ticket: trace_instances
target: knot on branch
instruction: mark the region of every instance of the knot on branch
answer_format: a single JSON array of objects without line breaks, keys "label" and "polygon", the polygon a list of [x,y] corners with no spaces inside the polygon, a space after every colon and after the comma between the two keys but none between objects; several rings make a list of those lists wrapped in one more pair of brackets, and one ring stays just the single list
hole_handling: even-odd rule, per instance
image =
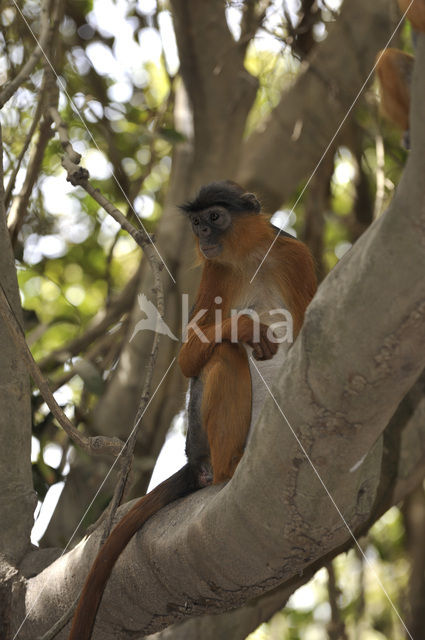
[{"label": "knot on branch", "polygon": [[[76,165],[80,163],[82,157],[81,154],[74,150],[71,144],[67,140],[63,139],[67,132],[67,125],[61,121],[58,126],[59,135],[61,140],[61,145],[65,153],[67,153],[69,157],[70,162]],[[65,133],[61,132],[60,128],[64,129]]]},{"label": "knot on branch", "polygon": [[94,453],[104,453],[107,451],[112,451],[116,455],[120,454],[124,444],[119,438],[115,437],[94,436],[94,437],[89,438],[89,442],[90,448]]},{"label": "knot on branch", "polygon": [[66,180],[74,186],[84,186],[89,178],[89,174],[88,170],[82,167],[76,165],[66,158],[63,158],[62,165],[67,172],[67,176]]},{"label": "knot on branch", "polygon": [[143,248],[147,245],[153,242],[152,235],[149,234],[142,229],[136,229],[134,233],[132,234],[134,239],[139,246]]}]

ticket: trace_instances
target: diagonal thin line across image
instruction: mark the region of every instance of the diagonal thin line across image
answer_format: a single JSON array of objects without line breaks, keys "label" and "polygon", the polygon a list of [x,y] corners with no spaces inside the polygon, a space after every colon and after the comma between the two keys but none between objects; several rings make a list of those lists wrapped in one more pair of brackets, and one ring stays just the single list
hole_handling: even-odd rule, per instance
[{"label": "diagonal thin line across image", "polygon": [[366,555],[345,518],[311,459],[309,455],[279,404],[266,381],[257,366],[254,359],[250,357],[251,362],[261,379],[278,410],[284,419],[301,449],[303,454],[309,463],[341,519],[368,567],[372,571],[377,582],[404,628],[410,639],[414,640],[405,623],[379,577],[371,562]]},{"label": "diagonal thin line across image", "polygon": [[[412,0],[400,19],[396,27],[392,33],[385,46],[381,51],[366,79],[362,85],[330,141],[307,181],[296,200],[290,212],[293,213],[296,207],[309,185],[315,175],[323,160],[341,129],[357,102],[379,63],[382,57],[385,53],[400,26],[407,14],[410,8],[415,0]],[[266,253],[263,257],[250,281],[252,283],[268,256],[279,236],[280,230],[279,230]]]},{"label": "diagonal thin line across image", "polygon": [[[293,211],[315,174],[322,161],[349,115],[373,73],[381,57],[388,47],[407,12],[415,0],[411,0],[409,5],[397,26],[377,60],[353,102],[328,145],[322,156],[300,194],[291,211]],[[340,510],[328,490],[326,486],[290,424],[285,415],[279,406],[270,389],[254,362],[252,361],[268,391],[291,430],[298,443],[321,483],[354,541],[365,559],[368,566],[372,566],[360,546]],[[61,88],[67,96],[70,102],[86,129],[97,149],[99,148],[88,128],[79,111],[68,94],[59,77],[54,70],[52,64],[43,50],[43,54],[56,76]],[[413,639],[401,617],[387,592],[373,568],[371,567],[379,584],[410,638]],[[279,234],[276,234],[276,236],[250,281],[251,284],[270,252]],[[154,392],[147,406],[149,405],[166,376],[175,361],[174,358]],[[40,45],[24,16],[14,0],[13,1],[15,5],[33,36],[39,47]],[[175,280],[170,272],[152,240],[152,244],[174,283]],[[118,460],[119,455],[112,465],[108,473],[99,488],[96,497]],[[71,537],[61,555],[66,552],[82,520],[86,516],[84,515]],[[114,174],[114,178],[131,208],[131,204]],[[16,638],[31,610],[31,608],[26,617],[13,638]],[[136,422],[129,436],[129,439],[143,415],[143,413]],[[137,213],[134,212],[143,228],[144,227]]]}]

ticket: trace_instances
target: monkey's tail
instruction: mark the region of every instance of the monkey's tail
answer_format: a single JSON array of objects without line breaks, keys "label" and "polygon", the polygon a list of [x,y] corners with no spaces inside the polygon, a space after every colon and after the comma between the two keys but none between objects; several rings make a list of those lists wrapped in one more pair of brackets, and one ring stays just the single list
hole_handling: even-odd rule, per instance
[{"label": "monkey's tail", "polygon": [[175,500],[191,493],[199,488],[196,473],[190,465],[186,465],[139,500],[114,528],[97,555],[85,582],[74,617],[73,622],[68,640],[90,640],[98,608],[108,579],[116,561],[132,537],[137,531],[148,519],[162,508]]}]

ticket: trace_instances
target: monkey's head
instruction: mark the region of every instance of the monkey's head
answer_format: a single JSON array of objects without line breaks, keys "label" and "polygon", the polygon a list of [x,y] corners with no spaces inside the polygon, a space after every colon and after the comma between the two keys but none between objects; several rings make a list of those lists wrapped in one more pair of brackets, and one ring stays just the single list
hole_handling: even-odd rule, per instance
[{"label": "monkey's head", "polygon": [[232,230],[238,221],[245,217],[259,214],[261,210],[261,205],[254,194],[245,192],[239,185],[231,181],[220,181],[211,183],[202,187],[196,197],[180,206],[181,210],[187,214],[192,225],[192,229],[199,242],[199,248],[203,256],[207,259],[216,258],[223,254],[225,247],[225,238],[230,239]]}]

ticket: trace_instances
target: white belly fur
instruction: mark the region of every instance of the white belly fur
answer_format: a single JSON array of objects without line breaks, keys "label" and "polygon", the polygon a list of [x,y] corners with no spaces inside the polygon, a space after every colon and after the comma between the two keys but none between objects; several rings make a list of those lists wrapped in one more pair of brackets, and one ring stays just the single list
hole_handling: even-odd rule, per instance
[{"label": "white belly fur", "polygon": [[[250,426],[248,436],[250,436],[253,427],[257,421],[261,412],[264,403],[266,399],[270,394],[264,382],[265,381],[270,389],[278,378],[279,371],[282,367],[284,361],[287,355],[290,344],[287,342],[280,344],[277,352],[270,360],[260,361],[254,360],[255,366],[252,361],[252,348],[244,344],[248,356],[251,376],[252,396],[252,409]],[[261,372],[262,379],[258,372]]]}]

